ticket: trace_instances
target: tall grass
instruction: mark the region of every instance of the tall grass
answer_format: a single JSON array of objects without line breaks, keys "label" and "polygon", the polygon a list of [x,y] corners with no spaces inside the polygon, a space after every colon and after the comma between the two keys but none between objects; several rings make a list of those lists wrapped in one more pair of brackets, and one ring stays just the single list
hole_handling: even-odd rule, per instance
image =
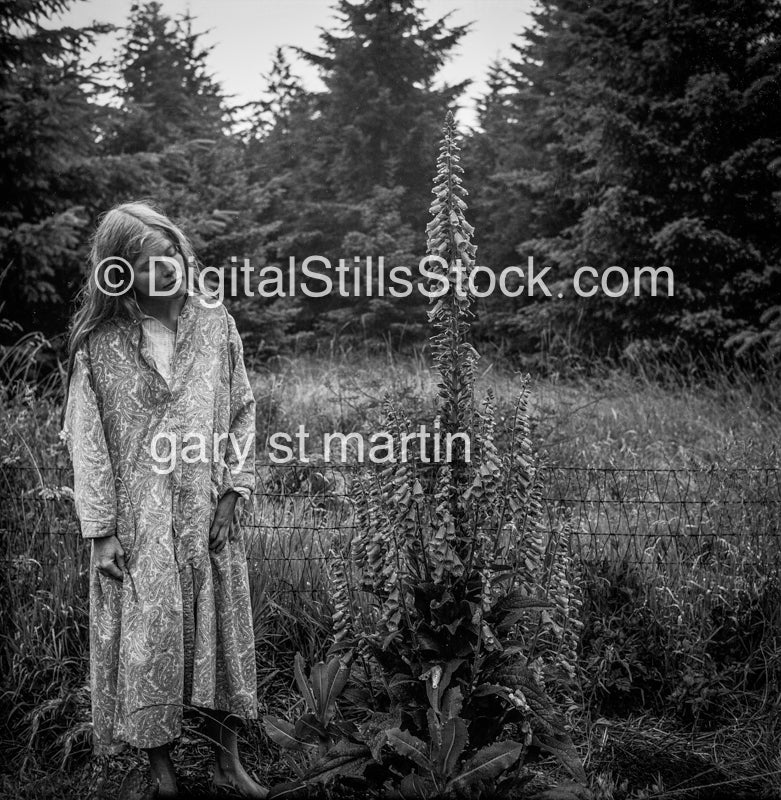
[{"label": "tall grass", "polygon": [[45,761],[61,767],[74,751],[85,752],[89,736],[89,700],[86,688],[88,635],[87,626],[87,572],[89,555],[76,535],[77,529],[71,513],[72,491],[62,480],[68,477],[67,456],[59,439],[59,404],[56,375],[41,382],[30,368],[48,344],[41,337],[29,336],[0,355],[0,373],[4,378],[0,408],[0,478],[2,543],[1,547],[0,614],[0,710],[4,752],[13,754],[13,762],[23,773]]},{"label": "tall grass", "polygon": [[[593,366],[588,377],[563,377],[554,372],[535,380],[532,405],[536,426],[534,442],[549,462],[570,466],[655,468],[712,466],[739,467],[778,466],[781,462],[778,444],[781,440],[781,378],[760,379],[740,369],[702,374],[695,378],[671,370],[647,370],[636,364],[632,371]],[[423,349],[402,358],[390,354],[368,361],[350,351],[335,359],[308,353],[293,359],[278,358],[257,370],[254,385],[259,404],[259,440],[277,430],[293,432],[302,422],[314,436],[326,431],[374,431],[380,419],[380,401],[386,392],[408,409],[414,420],[432,417],[436,378]],[[477,392],[493,389],[499,405],[509,411],[522,377],[502,366],[502,361],[478,361]]]}]

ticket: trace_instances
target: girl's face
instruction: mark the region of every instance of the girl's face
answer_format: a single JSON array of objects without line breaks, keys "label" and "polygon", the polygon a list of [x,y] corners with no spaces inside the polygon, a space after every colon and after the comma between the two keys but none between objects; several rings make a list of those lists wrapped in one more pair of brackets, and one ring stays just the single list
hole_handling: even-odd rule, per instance
[{"label": "girl's face", "polygon": [[176,246],[161,233],[153,231],[145,242],[142,253],[133,265],[133,288],[137,294],[143,298],[157,298],[170,299],[183,296],[187,293],[187,284],[184,258]]}]

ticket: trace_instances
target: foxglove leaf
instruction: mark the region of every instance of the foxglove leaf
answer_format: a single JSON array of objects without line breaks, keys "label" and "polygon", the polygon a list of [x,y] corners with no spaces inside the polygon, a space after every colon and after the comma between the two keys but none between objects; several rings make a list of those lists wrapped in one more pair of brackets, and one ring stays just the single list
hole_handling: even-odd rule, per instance
[{"label": "foxglove leaf", "polygon": [[437,757],[437,767],[441,775],[445,778],[449,777],[455,770],[458,761],[468,742],[468,733],[465,721],[459,717],[455,717],[448,720],[442,728],[441,743]]},{"label": "foxglove leaf", "polygon": [[410,760],[423,769],[432,773],[434,768],[428,754],[428,749],[425,743],[421,740],[408,732],[397,727],[387,732],[387,741],[394,749],[398,754]]}]

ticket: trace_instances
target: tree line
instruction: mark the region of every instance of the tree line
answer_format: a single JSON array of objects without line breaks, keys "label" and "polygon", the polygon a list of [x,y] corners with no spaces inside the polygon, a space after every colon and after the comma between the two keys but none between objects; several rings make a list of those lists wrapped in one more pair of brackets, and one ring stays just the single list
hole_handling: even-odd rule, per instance
[{"label": "tree line", "polygon": [[[492,65],[474,128],[464,132],[462,162],[479,263],[498,273],[511,266],[546,268],[547,293],[509,297],[497,291],[477,302],[474,335],[510,355],[573,352],[590,356],[717,354],[766,366],[781,355],[781,8],[775,0],[676,0],[538,1],[532,26],[513,43],[513,56]],[[281,266],[315,253],[331,261],[381,255],[387,265],[416,265],[424,254],[436,150],[446,112],[459,104],[467,84],[446,85],[437,77],[470,28],[430,18],[414,0],[338,0],[315,52],[280,46],[253,102],[232,105],[209,68],[209,52],[192,16],[170,16],[159,2],[134,3],[112,59],[94,61],[91,46],[111,27],[57,28],[51,20],[70,6],[70,0],[10,0],[0,6],[0,189],[0,261],[4,343],[35,329],[59,342],[84,275],[90,234],[100,213],[125,199],[152,198],[190,234],[203,264],[229,267],[231,257],[251,257],[253,267]],[[397,348],[425,338],[425,295],[344,297],[335,291],[324,297],[229,298],[254,357],[313,347],[324,340],[379,341]],[[647,271],[635,291],[612,297],[600,290],[586,299],[573,290],[576,272],[586,264],[600,273],[609,267],[669,269],[675,279],[671,297],[663,276],[654,298]],[[294,73],[296,58],[316,66],[323,89],[308,89]]]}]

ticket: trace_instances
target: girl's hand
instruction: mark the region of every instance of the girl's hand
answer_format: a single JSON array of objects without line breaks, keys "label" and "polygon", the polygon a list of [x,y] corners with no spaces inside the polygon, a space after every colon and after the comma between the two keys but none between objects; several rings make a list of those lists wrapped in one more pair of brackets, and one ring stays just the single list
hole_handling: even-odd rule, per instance
[{"label": "girl's hand", "polygon": [[125,567],[124,552],[118,538],[114,535],[93,539],[93,552],[96,569],[103,575],[122,581]]},{"label": "girl's hand", "polygon": [[235,491],[229,491],[219,500],[210,530],[209,537],[210,542],[209,549],[215,553],[219,553],[223,548],[228,539],[230,528],[234,513],[236,503],[239,496]]}]

